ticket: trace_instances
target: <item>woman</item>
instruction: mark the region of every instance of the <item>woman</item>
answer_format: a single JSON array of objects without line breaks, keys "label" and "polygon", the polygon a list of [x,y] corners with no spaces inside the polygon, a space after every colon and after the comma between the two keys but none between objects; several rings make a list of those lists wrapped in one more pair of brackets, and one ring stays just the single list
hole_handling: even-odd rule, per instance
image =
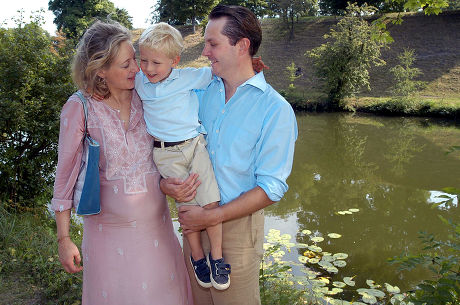
[{"label": "woman", "polygon": [[[100,145],[101,214],[84,217],[82,256],[69,236],[70,210],[72,206],[73,189],[79,172],[82,149],[82,139],[84,131],[84,114],[82,105],[77,95],[72,95],[62,109],[59,143],[59,153],[52,206],[56,216],[60,261],[67,272],[73,273],[83,270],[83,305],[120,304],[146,305],[151,304],[171,305],[192,304],[191,290],[181,249],[174,232],[165,196],[159,189],[160,176],[153,162],[152,155],[153,139],[147,134],[141,102],[134,88],[135,75],[139,70],[128,30],[116,23],[95,22],[86,32],[79,43],[73,66],[74,81],[87,98],[88,112],[88,132]],[[91,98],[93,94],[105,97],[101,102]],[[79,265],[82,260],[84,269]]]}]

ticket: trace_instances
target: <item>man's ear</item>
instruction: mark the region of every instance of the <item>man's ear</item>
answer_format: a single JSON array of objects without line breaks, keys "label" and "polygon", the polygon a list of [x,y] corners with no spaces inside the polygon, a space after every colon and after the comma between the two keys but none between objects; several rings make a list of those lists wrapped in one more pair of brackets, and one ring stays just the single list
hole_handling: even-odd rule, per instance
[{"label": "man's ear", "polygon": [[175,68],[178,64],[180,61],[180,56],[176,56],[173,60],[172,65],[173,68]]},{"label": "man's ear", "polygon": [[239,55],[245,55],[246,53],[249,54],[250,42],[251,41],[247,38],[241,38],[237,43],[239,53],[241,54]]}]

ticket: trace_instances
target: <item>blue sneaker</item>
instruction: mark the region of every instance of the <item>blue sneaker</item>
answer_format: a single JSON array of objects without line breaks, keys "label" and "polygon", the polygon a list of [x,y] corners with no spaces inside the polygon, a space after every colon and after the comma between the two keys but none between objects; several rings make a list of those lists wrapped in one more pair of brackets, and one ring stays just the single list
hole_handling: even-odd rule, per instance
[{"label": "blue sneaker", "polygon": [[210,252],[208,258],[208,264],[211,270],[211,282],[213,287],[218,290],[224,290],[228,288],[230,284],[230,278],[231,268],[230,264],[226,264],[224,261],[224,258],[213,260]]},{"label": "blue sneaker", "polygon": [[208,288],[212,287],[212,284],[210,278],[210,271],[206,258],[202,258],[202,259],[196,261],[195,262],[191,255],[190,257],[190,261],[193,268],[196,279],[199,285],[204,288]]}]

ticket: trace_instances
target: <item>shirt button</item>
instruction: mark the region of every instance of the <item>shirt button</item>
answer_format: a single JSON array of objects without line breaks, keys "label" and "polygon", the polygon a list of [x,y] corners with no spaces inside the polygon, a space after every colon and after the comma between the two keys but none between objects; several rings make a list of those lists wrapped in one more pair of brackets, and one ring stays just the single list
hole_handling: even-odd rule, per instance
[{"label": "shirt button", "polygon": [[224,114],[225,113],[225,109],[224,111],[223,109],[221,113]]},{"label": "shirt button", "polygon": [[217,128],[216,133],[219,133],[219,130]]},{"label": "shirt button", "polygon": [[223,92],[223,89],[219,89],[220,92]]},{"label": "shirt button", "polygon": [[211,154],[214,155],[214,151],[211,151]]}]

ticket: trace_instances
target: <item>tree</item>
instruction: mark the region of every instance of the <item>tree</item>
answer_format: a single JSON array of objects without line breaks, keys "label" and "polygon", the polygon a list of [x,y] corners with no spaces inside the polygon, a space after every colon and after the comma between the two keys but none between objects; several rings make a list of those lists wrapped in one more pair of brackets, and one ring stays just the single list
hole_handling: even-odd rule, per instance
[{"label": "tree", "polygon": [[113,20],[117,21],[131,30],[132,26],[131,18],[125,9],[116,8],[112,2],[107,0],[50,0],[48,6],[55,16],[54,22],[56,25],[58,30],[62,30],[68,38],[78,39],[96,18],[101,18],[103,19],[108,17]]},{"label": "tree", "polygon": [[320,46],[312,50],[306,54],[313,59],[316,76],[325,81],[325,85],[332,108],[338,108],[343,99],[356,93],[363,87],[370,89],[369,82],[369,75],[368,70],[371,65],[382,65],[386,63],[380,57],[380,50],[384,43],[375,39],[377,28],[368,23],[363,17],[372,13],[376,9],[365,5],[359,7],[354,4],[350,4],[347,8],[347,15],[338,22],[325,37],[328,41]]},{"label": "tree", "polygon": [[299,17],[307,15],[315,15],[316,11],[317,0],[268,0],[269,7],[270,11],[281,18],[289,30],[289,39],[292,39],[294,35],[294,22],[298,20]]},{"label": "tree", "polygon": [[19,205],[34,206],[40,203],[45,204],[51,197],[53,179],[57,158],[57,147],[59,128],[59,114],[63,103],[74,89],[71,81],[69,67],[71,54],[66,54],[66,49],[62,41],[53,41],[49,34],[40,27],[40,22],[35,20],[27,24],[18,19],[16,28],[5,29],[0,27],[0,200]]},{"label": "tree", "polygon": [[153,21],[161,21],[176,25],[190,23],[193,25],[193,32],[195,32],[195,25],[204,18],[206,17],[211,10],[216,4],[216,0],[159,0],[155,9]]},{"label": "tree", "polygon": [[412,49],[405,49],[402,53],[398,55],[399,64],[390,69],[390,71],[393,75],[395,84],[392,90],[395,95],[400,96],[407,96],[417,91],[425,86],[425,82],[413,80],[419,75],[423,74],[418,68],[412,67],[415,60],[415,51]]},{"label": "tree", "polygon": [[360,6],[366,3],[371,6],[379,8],[385,4],[386,0],[356,0],[352,1],[346,0],[320,0],[319,5],[321,15],[343,15],[346,13],[346,9],[348,5],[348,2],[352,2]]}]

